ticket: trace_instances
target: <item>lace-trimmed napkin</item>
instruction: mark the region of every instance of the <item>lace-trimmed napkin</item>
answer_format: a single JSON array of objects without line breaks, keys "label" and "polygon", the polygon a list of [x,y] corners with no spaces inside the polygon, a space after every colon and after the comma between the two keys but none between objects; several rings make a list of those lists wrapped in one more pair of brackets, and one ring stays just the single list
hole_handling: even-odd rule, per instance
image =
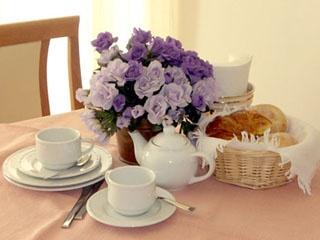
[{"label": "lace-trimmed napkin", "polygon": [[225,140],[206,136],[205,133],[206,126],[216,117],[230,114],[237,110],[231,111],[225,110],[225,111],[208,116],[204,116],[199,123],[200,129],[198,132],[194,133],[192,137],[197,139],[197,146],[198,150],[206,153],[211,159],[215,159],[217,154],[217,149],[223,152],[223,147],[227,146],[238,149],[257,150],[265,150],[279,153],[281,158],[281,165],[291,161],[291,167],[286,177],[291,178],[297,175],[298,185],[303,192],[311,195],[311,181],[320,163],[320,149],[319,145],[320,139],[320,132],[306,123],[293,117],[287,116],[289,125],[288,132],[299,142],[298,144],[286,147],[278,148],[279,143],[279,139],[275,138],[269,139],[269,131],[265,131],[262,141],[259,142],[254,136],[250,136],[244,132],[242,134],[242,141],[239,141],[236,137],[231,140]]}]

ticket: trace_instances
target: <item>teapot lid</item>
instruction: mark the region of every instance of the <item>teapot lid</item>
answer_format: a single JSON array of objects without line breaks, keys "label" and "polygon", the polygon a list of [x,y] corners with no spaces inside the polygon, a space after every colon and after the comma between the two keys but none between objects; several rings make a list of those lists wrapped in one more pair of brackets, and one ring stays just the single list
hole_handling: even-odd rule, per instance
[{"label": "teapot lid", "polygon": [[176,133],[175,128],[172,126],[164,126],[163,131],[155,136],[152,140],[153,144],[157,145],[159,147],[164,147],[170,149],[179,149],[185,147],[186,147],[189,142],[187,138],[184,136],[178,133]]}]

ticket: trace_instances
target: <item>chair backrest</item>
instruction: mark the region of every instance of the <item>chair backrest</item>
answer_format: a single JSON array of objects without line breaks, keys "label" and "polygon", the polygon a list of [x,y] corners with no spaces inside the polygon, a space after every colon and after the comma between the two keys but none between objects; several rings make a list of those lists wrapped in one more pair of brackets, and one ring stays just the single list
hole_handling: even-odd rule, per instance
[{"label": "chair backrest", "polygon": [[[50,39],[64,37],[68,37],[68,65],[71,108],[73,110],[83,107],[75,98],[75,90],[81,87],[81,80],[78,37],[79,16],[73,16],[67,17],[24,22],[0,25],[0,122],[7,122],[21,120],[41,116],[45,116],[50,114],[47,84],[47,61]],[[21,114],[22,109],[27,109],[26,114]],[[36,105],[38,110],[30,109]],[[21,61],[23,57],[28,60]],[[34,100],[35,95],[39,100]]]}]

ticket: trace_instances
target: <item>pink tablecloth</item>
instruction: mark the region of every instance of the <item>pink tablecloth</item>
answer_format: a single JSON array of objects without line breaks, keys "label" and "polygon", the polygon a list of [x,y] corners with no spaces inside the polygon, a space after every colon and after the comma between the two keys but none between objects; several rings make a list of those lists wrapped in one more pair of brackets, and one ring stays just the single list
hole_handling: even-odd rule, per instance
[{"label": "pink tablecloth", "polygon": [[[320,239],[320,176],[318,173],[312,182],[313,196],[305,196],[298,188],[296,181],[285,186],[268,190],[250,190],[218,182],[213,177],[204,182],[192,185],[181,191],[172,192],[177,199],[197,207],[195,214],[188,214],[179,210],[169,219],[159,224],[147,227],[137,228],[119,228],[107,226],[97,222],[88,215],[81,221],[74,222],[69,230],[60,227],[67,213],[79,197],[80,190],[61,192],[41,192],[22,189],[7,182],[1,174],[0,179],[0,239],[69,239],[109,239],[140,239],[168,239],[172,240],[179,239],[256,240],[274,240],[279,239],[316,240]],[[34,143],[34,134],[41,128],[52,126],[67,126],[79,129],[84,136],[92,136],[79,119],[79,111],[55,116],[41,118],[10,124],[0,124],[0,161],[1,165],[7,156],[19,149]],[[119,165],[115,142],[113,138],[107,147],[111,151],[115,160],[115,166]],[[102,188],[106,187],[105,183]]]}]

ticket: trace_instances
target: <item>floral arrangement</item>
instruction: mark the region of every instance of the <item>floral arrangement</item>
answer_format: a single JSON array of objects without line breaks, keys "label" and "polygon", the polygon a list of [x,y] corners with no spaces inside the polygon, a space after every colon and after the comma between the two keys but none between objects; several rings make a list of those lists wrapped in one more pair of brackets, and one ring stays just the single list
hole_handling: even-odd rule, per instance
[{"label": "floral arrangement", "polygon": [[208,111],[215,100],[215,84],[212,65],[208,62],[201,59],[196,52],[184,50],[180,41],[168,36],[166,39],[151,35],[151,31],[144,31],[140,29],[134,29],[132,36],[129,40],[126,52],[121,51],[116,44],[118,38],[107,32],[99,33],[96,39],[91,42],[100,56],[98,60],[99,68],[94,72],[90,82],[90,90],[78,89],[76,93],[77,100],[85,105],[86,110],[82,115],[82,119],[90,129],[96,133],[98,140],[104,142],[119,129],[127,128],[131,131],[137,129],[142,120],[146,119],[152,126],[154,130],[161,130],[163,121],[174,126],[181,125],[181,131],[186,134],[194,129],[200,118],[202,112]]}]

